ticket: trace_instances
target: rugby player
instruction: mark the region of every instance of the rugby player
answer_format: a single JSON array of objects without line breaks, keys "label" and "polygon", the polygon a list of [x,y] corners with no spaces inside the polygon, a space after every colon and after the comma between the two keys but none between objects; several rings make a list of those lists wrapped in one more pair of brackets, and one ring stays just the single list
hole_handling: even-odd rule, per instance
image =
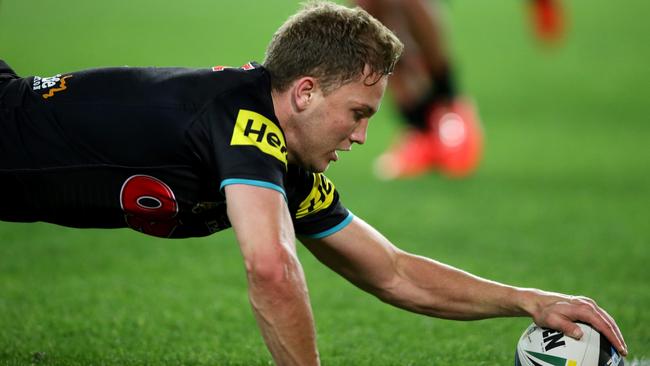
[{"label": "rugby player", "polygon": [[328,2],[309,3],[280,27],[270,42],[263,65],[249,63],[240,68],[107,68],[57,74],[50,77],[19,77],[5,62],[0,63],[0,190],[6,193],[0,206],[0,220],[25,222],[42,221],[73,227],[117,228],[128,227],[155,236],[174,238],[204,236],[232,226],[241,247],[248,279],[250,301],[263,336],[275,362],[280,365],[319,365],[314,322],[303,271],[296,255],[296,237],[326,265],[362,289],[395,306],[425,315],[453,319],[477,319],[501,316],[531,316],[537,324],[580,336],[575,320],[589,323],[602,332],[624,355],[626,347],[616,322],[590,299],[509,286],[482,279],[439,262],[402,251],[364,221],[344,207],[332,182],[322,174],[339,153],[365,141],[369,118],[377,111],[393,67],[402,50],[402,44],[391,32],[361,9],[351,9]]}]

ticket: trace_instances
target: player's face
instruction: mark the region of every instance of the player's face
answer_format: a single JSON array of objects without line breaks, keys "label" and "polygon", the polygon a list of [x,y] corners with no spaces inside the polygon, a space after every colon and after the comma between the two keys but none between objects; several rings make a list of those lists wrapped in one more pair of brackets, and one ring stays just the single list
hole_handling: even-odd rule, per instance
[{"label": "player's face", "polygon": [[300,127],[294,137],[295,141],[287,142],[295,161],[300,165],[314,172],[322,172],[326,170],[330,162],[339,160],[337,151],[350,151],[354,143],[362,144],[366,141],[369,118],[378,110],[387,82],[387,77],[382,77],[377,83],[370,85],[364,84],[364,78],[344,85],[326,95],[317,87],[301,119]]}]

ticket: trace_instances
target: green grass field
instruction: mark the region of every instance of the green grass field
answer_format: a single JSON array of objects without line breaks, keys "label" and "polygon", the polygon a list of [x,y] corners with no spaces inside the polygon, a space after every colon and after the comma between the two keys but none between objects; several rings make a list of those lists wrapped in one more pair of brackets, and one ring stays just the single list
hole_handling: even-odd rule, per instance
[{"label": "green grass field", "polygon": [[[380,182],[371,175],[371,160],[390,142],[399,118],[388,99],[371,125],[368,143],[346,155],[328,171],[348,208],[380,229],[399,246],[499,281],[593,297],[617,319],[630,349],[630,365],[650,365],[650,123],[650,26],[646,18],[650,5],[643,1],[565,1],[570,22],[567,40],[558,47],[543,47],[531,36],[523,1],[489,2],[458,0],[445,3],[451,31],[449,35],[464,92],[477,99],[488,140],[483,164],[472,180],[452,181],[435,176],[396,182]],[[198,240],[158,240],[127,230],[75,230],[44,224],[0,224],[0,365],[267,365],[271,363],[250,310],[240,253],[231,231]],[[21,74],[46,76],[89,67],[122,65],[187,66],[238,65],[263,58],[263,51],[272,33],[297,7],[297,1],[164,1],[0,0],[0,55]],[[318,328],[320,351],[324,365],[511,365],[517,339],[530,320],[522,318],[456,322],[422,317],[389,307],[338,278],[300,248]]]}]

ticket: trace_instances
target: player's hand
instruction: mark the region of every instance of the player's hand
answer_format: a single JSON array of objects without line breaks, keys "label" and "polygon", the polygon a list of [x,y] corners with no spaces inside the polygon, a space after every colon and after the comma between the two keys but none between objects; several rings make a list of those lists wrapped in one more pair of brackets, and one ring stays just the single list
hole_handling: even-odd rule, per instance
[{"label": "player's hand", "polygon": [[589,298],[581,296],[571,296],[556,294],[548,295],[550,300],[539,307],[539,311],[533,315],[534,322],[539,326],[558,330],[575,339],[579,339],[584,335],[580,328],[575,322],[581,322],[589,324],[605,336],[621,355],[628,356],[627,347],[620,330],[615,321],[606,311],[598,306],[595,301]]}]

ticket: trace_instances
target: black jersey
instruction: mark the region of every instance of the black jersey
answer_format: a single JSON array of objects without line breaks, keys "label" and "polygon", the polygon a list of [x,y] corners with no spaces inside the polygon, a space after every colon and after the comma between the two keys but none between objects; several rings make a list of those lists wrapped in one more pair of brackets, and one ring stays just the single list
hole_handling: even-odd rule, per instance
[{"label": "black jersey", "polygon": [[136,68],[126,67],[95,69],[43,77],[19,78],[0,60],[0,191],[4,196],[0,203],[0,219],[8,221],[43,221],[73,227],[115,228],[129,227],[151,235],[166,237],[205,236],[230,226],[226,213],[224,186],[231,184],[248,184],[276,190],[285,196],[297,235],[325,237],[348,224],[352,216],[342,205],[333,184],[322,174],[309,172],[287,162],[287,150],[283,132],[274,113],[268,72],[259,65],[250,63],[240,68]]}]

